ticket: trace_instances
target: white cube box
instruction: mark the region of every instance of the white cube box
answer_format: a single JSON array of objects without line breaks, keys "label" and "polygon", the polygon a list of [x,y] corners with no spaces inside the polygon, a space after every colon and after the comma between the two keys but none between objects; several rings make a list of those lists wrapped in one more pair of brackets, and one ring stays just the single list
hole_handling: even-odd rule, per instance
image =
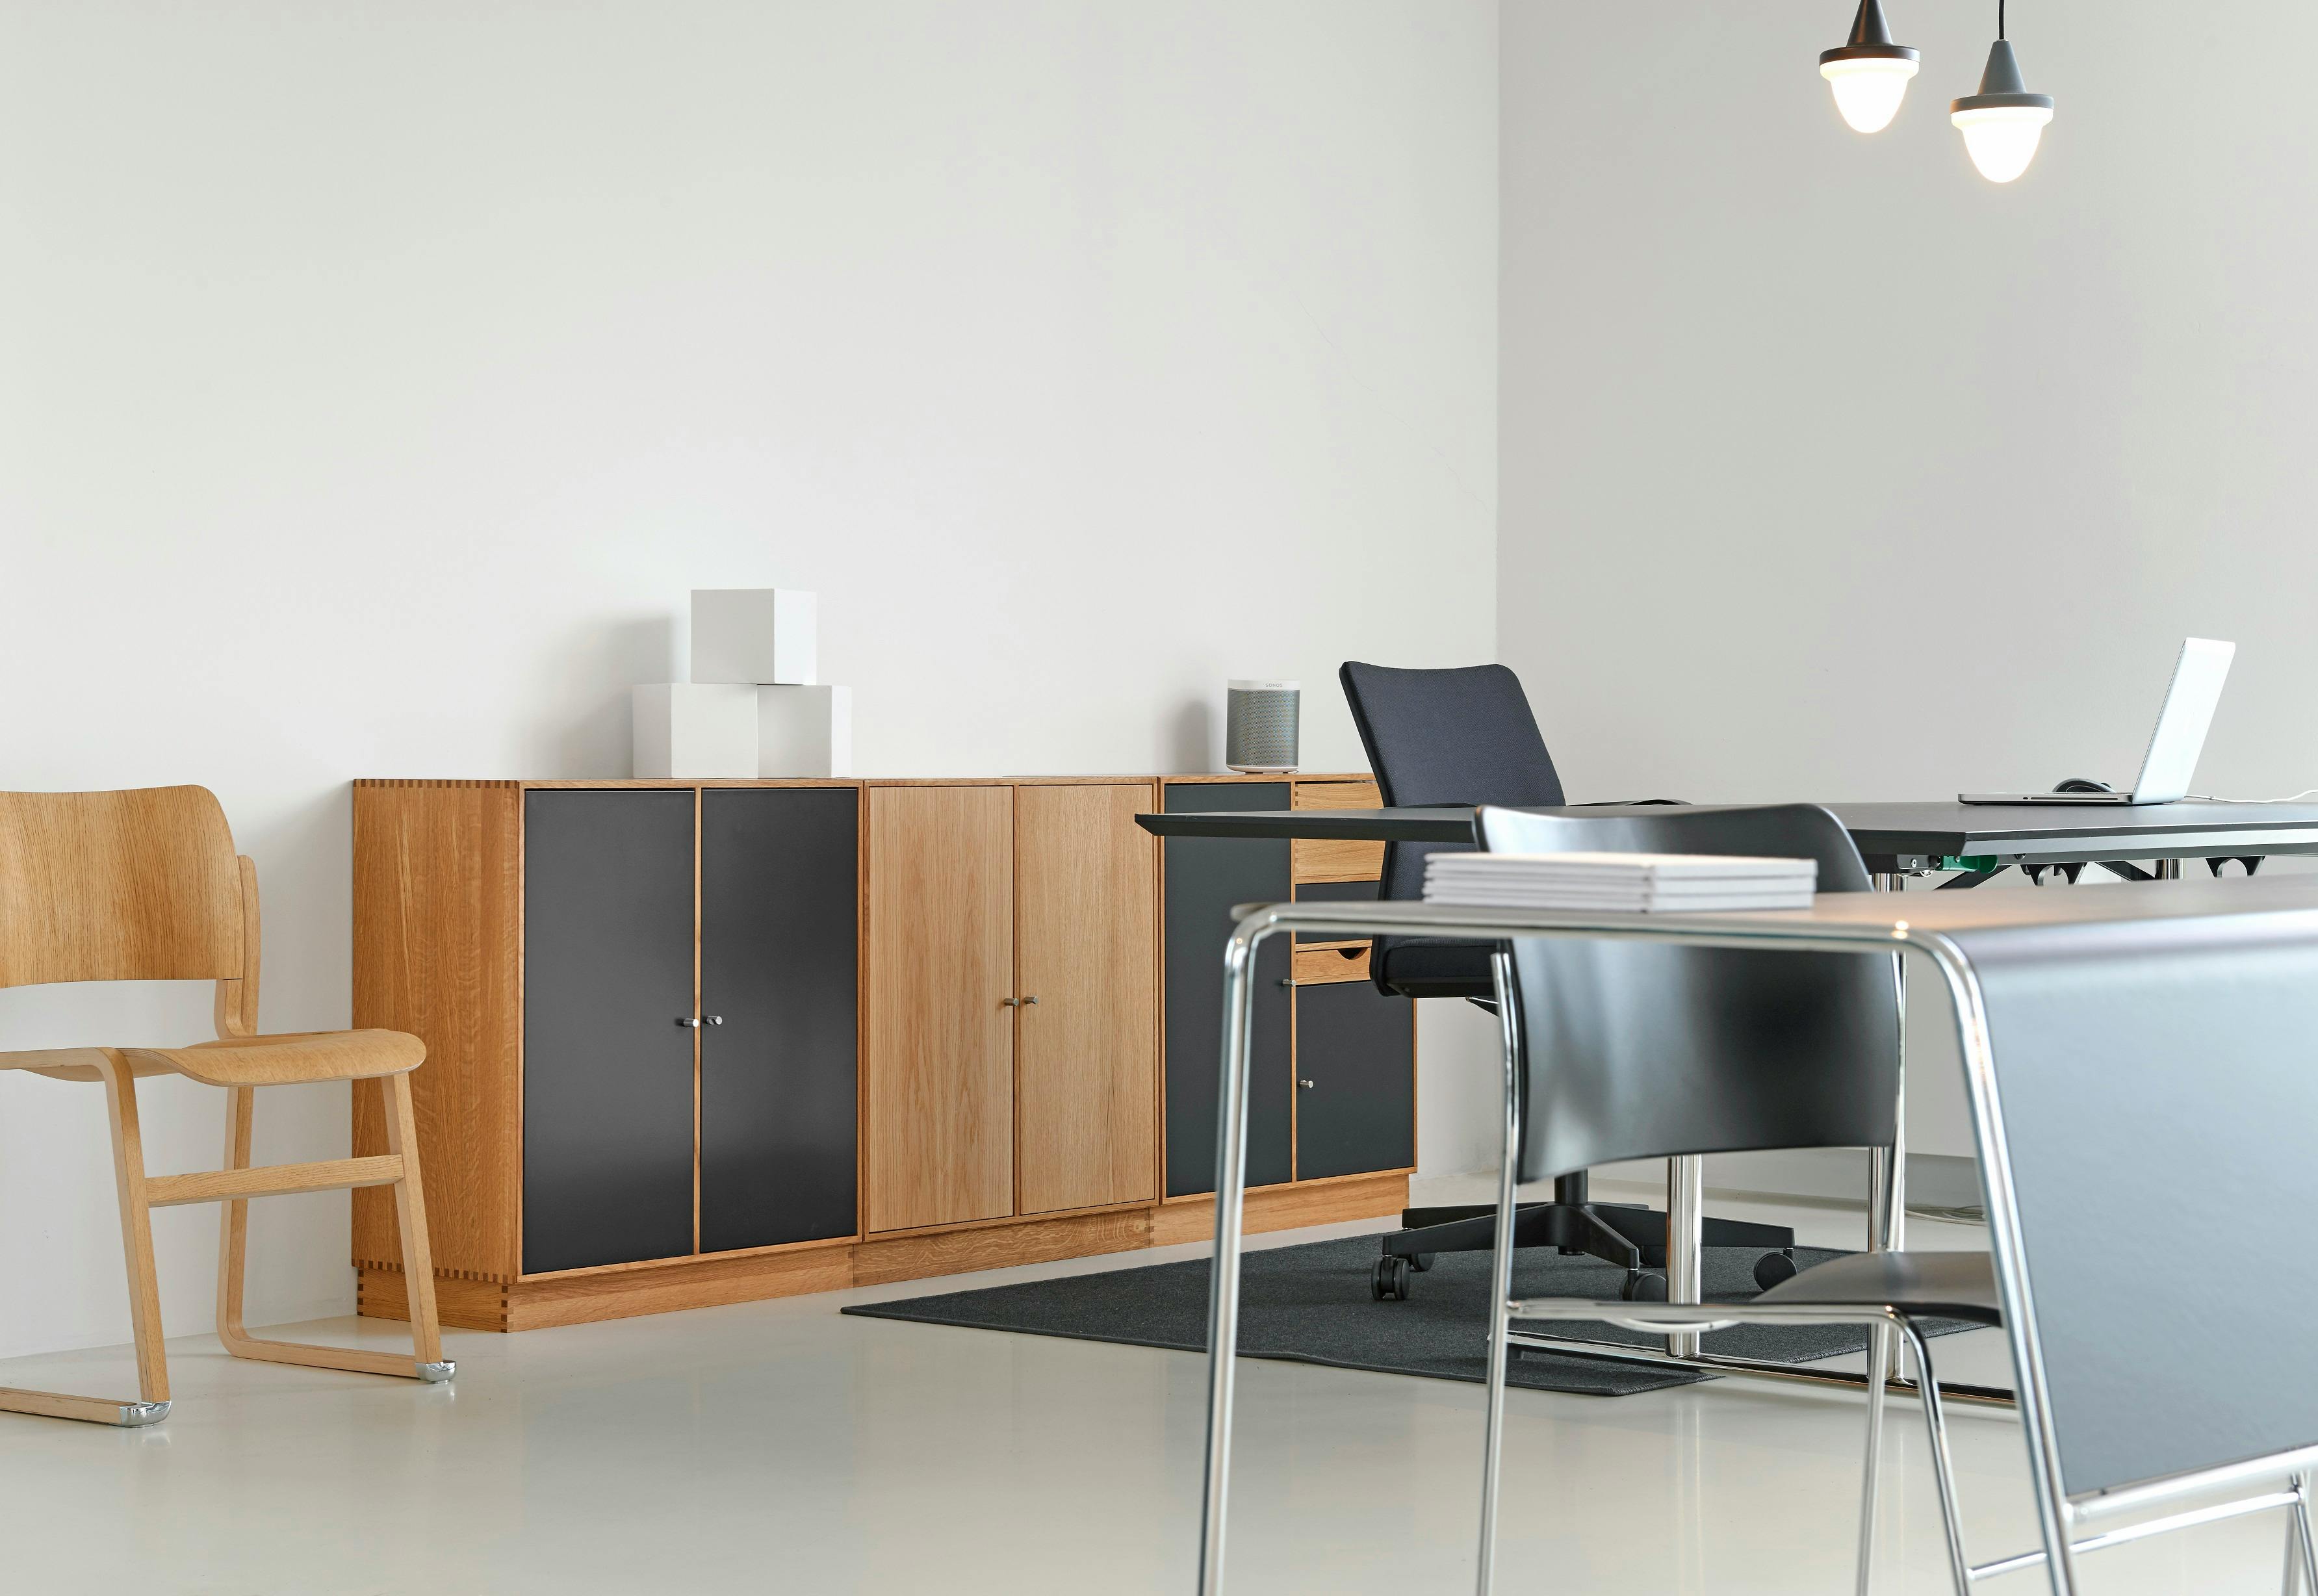
[{"label": "white cube box", "polygon": [[696,683],[813,685],[817,681],[817,600],[813,592],[768,588],[692,590],[691,598],[691,677]]},{"label": "white cube box", "polygon": [[759,772],[757,689],[748,686],[678,683],[640,686],[632,690],[633,776],[640,777],[753,777]]},{"label": "white cube box", "polygon": [[838,686],[768,686],[756,688],[759,749],[757,774],[768,777],[845,777],[852,775],[850,688]]}]

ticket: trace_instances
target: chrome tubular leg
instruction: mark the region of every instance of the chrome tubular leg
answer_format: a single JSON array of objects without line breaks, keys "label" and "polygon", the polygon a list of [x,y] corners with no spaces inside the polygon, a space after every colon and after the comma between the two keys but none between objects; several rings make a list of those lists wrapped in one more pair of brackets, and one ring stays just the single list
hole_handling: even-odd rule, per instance
[{"label": "chrome tubular leg", "polygon": [[[1905,1245],[1905,1157],[1907,1000],[1907,968],[1904,955],[1895,955],[1892,961],[1899,1035],[1896,1071],[1893,1141],[1887,1155],[1882,1149],[1871,1150],[1871,1181],[1869,1230],[1869,1250],[1902,1250]],[[1897,873],[1874,877],[1879,891],[1904,892],[1908,876]]]},{"label": "chrome tubular leg", "polygon": [[1880,1466],[1885,1400],[1885,1378],[1889,1367],[1892,1331],[1887,1323],[1871,1327],[1868,1353],[1865,1435],[1855,1589],[1858,1596],[1868,1596],[1872,1587],[1880,1490]]},{"label": "chrome tubular leg", "polygon": [[2153,874],[2158,880],[2177,880],[2180,878],[2181,862],[2179,858],[2154,861]]},{"label": "chrome tubular leg", "polygon": [[1955,1596],[1970,1596],[1972,1578],[1963,1538],[1960,1509],[1945,1421],[1943,1401],[1934,1373],[1927,1339],[1913,1320],[1903,1318],[1900,1323],[1915,1362],[1934,1467],[1935,1476]]},{"label": "chrome tubular leg", "polygon": [[[2305,1588],[2314,1596],[2318,1596],[2318,1538],[2314,1538],[2310,1504],[2314,1477],[2307,1472],[2296,1477],[2296,1501],[2290,1513],[2292,1529],[2287,1570],[2287,1590],[2290,1596]],[[2297,1561],[2301,1578],[2296,1579]]]},{"label": "chrome tubular leg", "polygon": [[[1696,1304],[1703,1300],[1703,1158],[1694,1155],[1667,1160],[1667,1272],[1669,1302],[1679,1304]],[[1694,1358],[1699,1350],[1701,1336],[1695,1331],[1670,1332],[1666,1340],[1669,1355]]]},{"label": "chrome tubular leg", "polygon": [[1209,1379],[1200,1552],[1200,1596],[1218,1596],[1222,1583],[1240,1272],[1239,1269],[1244,1180],[1244,1134],[1253,1027],[1252,982],[1257,937],[1236,932],[1226,947],[1222,1075],[1217,1114],[1217,1161],[1216,1188],[1216,1242],[1212,1259],[1208,1324]]},{"label": "chrome tubular leg", "polygon": [[1478,1596],[1492,1596],[1496,1542],[1505,1398],[1509,1355],[1507,1309],[1514,1259],[1521,1117],[1521,1077],[1511,955],[1502,949],[1493,955],[1492,967],[1500,1025],[1504,1084],[1504,1107],[1496,1233],[1492,1255],[1487,1379],[1485,1403],[1485,1450],[1477,1581]]}]

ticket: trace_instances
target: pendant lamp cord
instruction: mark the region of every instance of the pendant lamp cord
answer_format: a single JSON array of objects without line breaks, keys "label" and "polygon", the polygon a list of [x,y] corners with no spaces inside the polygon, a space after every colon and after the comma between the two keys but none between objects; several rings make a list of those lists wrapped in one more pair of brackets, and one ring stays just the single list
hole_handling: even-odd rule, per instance
[{"label": "pendant lamp cord", "polygon": [[2005,23],[2006,7],[2006,0],[1999,0],[1999,40],[2002,42],[2006,38],[2006,27]]}]

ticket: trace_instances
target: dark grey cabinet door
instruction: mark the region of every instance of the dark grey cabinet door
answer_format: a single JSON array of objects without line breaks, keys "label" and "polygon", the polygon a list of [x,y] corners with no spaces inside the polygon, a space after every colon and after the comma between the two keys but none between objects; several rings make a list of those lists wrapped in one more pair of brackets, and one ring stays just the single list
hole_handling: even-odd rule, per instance
[{"label": "dark grey cabinet door", "polygon": [[1405,1169],[1414,1163],[1414,1030],[1412,1000],[1381,993],[1367,980],[1299,986],[1296,989],[1297,1172],[1299,1179]]},{"label": "dark grey cabinet door", "polygon": [[850,1235],[856,1232],[858,1029],[858,794],[855,789],[710,789],[702,794],[701,942],[702,1013],[723,1022],[703,1027],[700,1124],[701,1247],[714,1251]]},{"label": "dark grey cabinet door", "polygon": [[[1223,1014],[1223,953],[1236,903],[1289,901],[1292,894],[1291,844],[1280,840],[1175,838],[1164,843],[1166,1192],[1171,1197],[1214,1190]],[[1260,946],[1255,972],[1254,1034],[1246,1132],[1246,1179],[1250,1186],[1287,1182],[1291,1177],[1292,1113],[1290,949],[1288,937],[1274,937]],[[1166,812],[1289,809],[1291,800],[1288,783],[1168,785],[1163,801]]]},{"label": "dark grey cabinet door", "polygon": [[693,1032],[677,1023],[694,1015],[694,795],[690,791],[535,790],[525,794],[524,1107],[523,1259],[530,1273],[690,1255],[693,1250]]}]

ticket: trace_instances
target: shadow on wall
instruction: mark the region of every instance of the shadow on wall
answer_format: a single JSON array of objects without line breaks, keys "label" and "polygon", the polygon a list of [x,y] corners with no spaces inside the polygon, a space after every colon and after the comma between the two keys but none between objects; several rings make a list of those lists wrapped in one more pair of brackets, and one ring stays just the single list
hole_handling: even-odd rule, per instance
[{"label": "shadow on wall", "polygon": [[1214,704],[1206,698],[1187,699],[1172,718],[1169,726],[1168,758],[1170,771],[1189,774],[1215,773],[1219,767]]},{"label": "shadow on wall", "polygon": [[341,781],[297,803],[276,808],[265,819],[244,823],[228,808],[237,849],[258,861],[261,914],[261,1027],[270,1032],[338,1028],[350,1024],[351,855],[351,786]]},{"label": "shadow on wall", "polygon": [[545,767],[521,773],[540,777],[624,777],[632,772],[631,689],[639,685],[688,680],[688,665],[678,658],[677,618],[664,614],[587,624],[574,629],[543,653],[543,668],[553,679],[539,696],[546,702],[562,701],[580,706],[578,714],[548,732],[535,751]]}]

